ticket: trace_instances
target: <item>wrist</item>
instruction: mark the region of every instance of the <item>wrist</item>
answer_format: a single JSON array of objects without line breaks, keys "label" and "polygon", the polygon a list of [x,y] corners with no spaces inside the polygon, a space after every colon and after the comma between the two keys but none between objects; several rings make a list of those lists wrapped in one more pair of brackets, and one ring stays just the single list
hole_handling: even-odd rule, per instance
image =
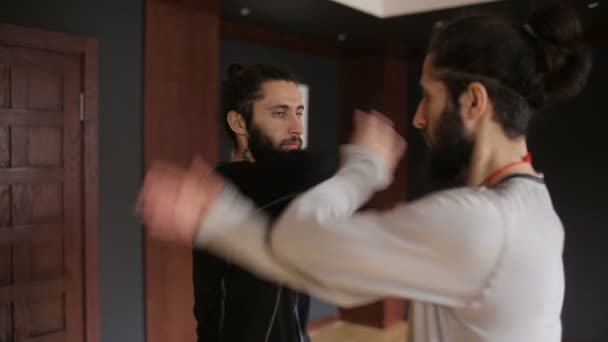
[{"label": "wrist", "polygon": [[356,144],[345,144],[340,147],[341,159],[341,169],[350,168],[357,168],[371,185],[375,191],[382,190],[389,186],[392,181],[392,172],[387,162],[380,156],[371,149],[365,146]]}]

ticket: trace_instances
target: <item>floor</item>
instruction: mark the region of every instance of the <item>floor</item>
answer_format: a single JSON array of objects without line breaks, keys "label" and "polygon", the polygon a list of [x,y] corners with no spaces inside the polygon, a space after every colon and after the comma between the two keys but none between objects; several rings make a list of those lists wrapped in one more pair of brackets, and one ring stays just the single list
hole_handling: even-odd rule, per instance
[{"label": "floor", "polygon": [[382,330],[339,321],[310,332],[312,342],[406,342],[406,324],[402,323],[386,330]]}]

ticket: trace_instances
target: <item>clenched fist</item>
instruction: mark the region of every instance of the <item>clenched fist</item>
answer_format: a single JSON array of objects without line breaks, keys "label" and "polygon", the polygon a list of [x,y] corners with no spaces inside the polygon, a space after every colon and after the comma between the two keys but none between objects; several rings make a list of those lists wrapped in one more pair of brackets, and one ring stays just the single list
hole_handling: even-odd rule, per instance
[{"label": "clenched fist", "polygon": [[407,145],[405,139],[396,132],[393,126],[393,122],[385,116],[378,112],[374,111],[368,113],[358,110],[354,110],[354,126],[351,143],[365,147],[373,151],[386,162],[391,173],[394,171],[405,152]]},{"label": "clenched fist", "polygon": [[151,236],[166,241],[183,243],[191,245],[198,226],[210,207],[220,194],[224,183],[222,178],[212,173],[212,168],[200,159],[195,159],[189,169],[185,169],[162,162],[155,163],[146,174],[141,192],[138,199],[137,211]]}]

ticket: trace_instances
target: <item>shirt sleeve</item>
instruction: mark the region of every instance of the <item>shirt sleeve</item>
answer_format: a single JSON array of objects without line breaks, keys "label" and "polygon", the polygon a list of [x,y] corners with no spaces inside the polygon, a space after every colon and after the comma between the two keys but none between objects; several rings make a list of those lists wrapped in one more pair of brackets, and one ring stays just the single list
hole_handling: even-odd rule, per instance
[{"label": "shirt sleeve", "polygon": [[360,305],[380,297],[395,296],[452,306],[465,306],[477,300],[492,277],[503,248],[504,232],[499,211],[486,196],[476,190],[462,189],[442,192],[409,204],[403,204],[390,211],[353,214],[374,192],[386,186],[390,180],[386,175],[386,167],[370,151],[349,145],[342,153],[346,156],[344,165],[335,176],[304,194],[292,203],[273,227],[270,235],[266,235],[267,219],[250,208],[245,211],[248,201],[234,192],[220,201],[220,205],[242,206],[240,212],[230,215],[235,223],[221,229],[213,217],[201,228],[197,242],[220,253],[239,253],[238,261],[257,272],[314,294],[342,306]]}]

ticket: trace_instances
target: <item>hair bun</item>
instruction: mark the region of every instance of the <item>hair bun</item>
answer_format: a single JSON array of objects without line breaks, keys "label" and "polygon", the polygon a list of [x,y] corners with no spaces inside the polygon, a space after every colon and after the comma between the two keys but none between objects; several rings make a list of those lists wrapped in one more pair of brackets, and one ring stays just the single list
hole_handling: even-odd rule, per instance
[{"label": "hair bun", "polygon": [[539,38],[551,44],[562,47],[570,47],[574,46],[582,40],[583,32],[582,24],[577,13],[567,7],[554,4],[540,7],[534,11],[528,20],[528,24],[534,31]]},{"label": "hair bun", "polygon": [[242,64],[233,63],[235,64],[230,64],[228,68],[228,76],[229,78],[233,78],[235,77],[242,72],[245,68]]},{"label": "hair bun", "polygon": [[535,10],[528,20],[525,29],[534,39],[539,54],[538,63],[538,71],[543,75],[545,92],[549,99],[563,99],[575,96],[585,87],[592,64],[591,50],[586,46],[583,40],[583,29],[581,21],[577,13],[567,7],[554,4],[541,7]]}]

